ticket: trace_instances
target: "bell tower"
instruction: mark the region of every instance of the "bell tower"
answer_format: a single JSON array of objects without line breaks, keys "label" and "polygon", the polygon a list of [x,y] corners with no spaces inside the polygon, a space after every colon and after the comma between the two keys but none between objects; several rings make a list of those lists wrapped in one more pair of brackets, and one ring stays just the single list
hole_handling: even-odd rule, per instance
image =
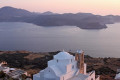
[{"label": "bell tower", "polygon": [[75,60],[77,61],[77,65],[81,74],[84,74],[84,69],[85,71],[84,66],[84,52],[82,50],[78,50],[76,54],[75,55]]}]

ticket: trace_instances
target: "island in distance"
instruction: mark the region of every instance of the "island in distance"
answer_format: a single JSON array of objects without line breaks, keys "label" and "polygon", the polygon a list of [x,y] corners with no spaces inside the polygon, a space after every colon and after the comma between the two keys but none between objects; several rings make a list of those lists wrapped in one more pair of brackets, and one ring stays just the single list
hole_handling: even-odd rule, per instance
[{"label": "island in distance", "polygon": [[116,22],[120,22],[120,16],[108,15],[106,16],[96,15],[89,13],[75,13],[77,14],[69,13],[60,14],[49,12],[49,11],[44,13],[40,13],[32,12],[22,9],[19,9],[7,6],[8,7],[4,7],[0,8],[0,22],[21,22],[32,23],[36,25],[48,27],[53,26],[65,26],[63,25],[72,26],[76,26],[82,29],[102,29],[107,28],[106,24],[112,24]]}]

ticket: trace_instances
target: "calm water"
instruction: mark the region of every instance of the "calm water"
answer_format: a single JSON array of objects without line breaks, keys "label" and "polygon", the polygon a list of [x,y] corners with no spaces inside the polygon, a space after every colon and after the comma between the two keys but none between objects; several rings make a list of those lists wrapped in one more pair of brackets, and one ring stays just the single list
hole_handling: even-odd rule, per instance
[{"label": "calm water", "polygon": [[63,49],[67,51],[71,50],[73,51],[78,49],[82,49],[84,50],[86,54],[96,57],[106,57],[104,56],[111,57],[120,57],[120,23],[113,24],[107,25],[110,26],[106,29],[98,30],[84,30],[74,26],[70,26],[54,27],[47,27],[37,26],[32,24],[24,23],[16,23],[14,22],[10,23],[2,22],[4,23],[0,23],[0,50],[25,50],[42,52],[45,51],[52,51],[63,50]]}]

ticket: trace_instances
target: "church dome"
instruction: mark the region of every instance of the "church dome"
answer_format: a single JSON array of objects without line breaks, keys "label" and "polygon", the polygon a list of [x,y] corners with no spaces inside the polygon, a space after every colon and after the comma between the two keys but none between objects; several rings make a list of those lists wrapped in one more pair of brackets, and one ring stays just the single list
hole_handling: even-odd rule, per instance
[{"label": "church dome", "polygon": [[63,51],[64,52],[59,52],[58,54],[53,57],[56,59],[72,59],[74,57],[67,52]]}]

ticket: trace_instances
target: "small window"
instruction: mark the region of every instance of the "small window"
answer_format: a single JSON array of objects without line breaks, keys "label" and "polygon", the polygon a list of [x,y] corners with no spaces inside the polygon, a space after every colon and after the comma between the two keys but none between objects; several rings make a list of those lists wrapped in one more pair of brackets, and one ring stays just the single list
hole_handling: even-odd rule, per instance
[{"label": "small window", "polygon": [[72,58],[71,61],[72,63]]},{"label": "small window", "polygon": [[58,59],[57,62],[58,64]]},{"label": "small window", "polygon": [[72,69],[74,69],[74,65],[73,64]]},{"label": "small window", "polygon": [[50,70],[49,71],[50,73]]}]

